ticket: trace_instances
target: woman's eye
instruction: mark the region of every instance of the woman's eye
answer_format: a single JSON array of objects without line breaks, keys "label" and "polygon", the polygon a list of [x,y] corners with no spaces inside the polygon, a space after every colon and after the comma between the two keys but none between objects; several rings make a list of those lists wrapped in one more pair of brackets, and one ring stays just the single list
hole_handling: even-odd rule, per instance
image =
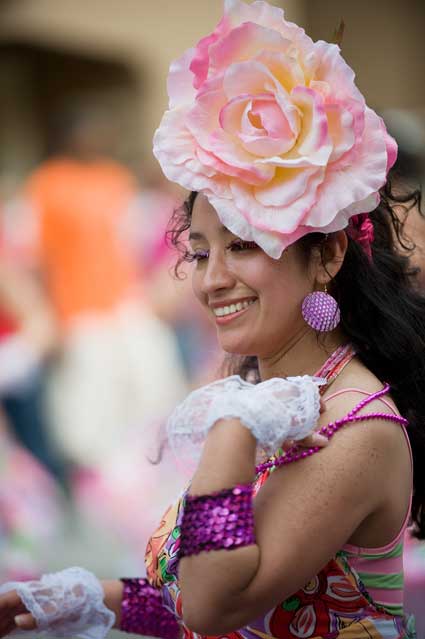
[{"label": "woman's eye", "polygon": [[185,258],[186,261],[191,263],[194,262],[199,262],[209,257],[209,251],[205,250],[196,250],[192,252],[191,251],[187,251]]},{"label": "woman's eye", "polygon": [[254,242],[250,241],[236,240],[235,241],[231,243],[229,247],[232,251],[237,251],[235,252],[242,251],[256,249],[258,248],[258,245]]}]

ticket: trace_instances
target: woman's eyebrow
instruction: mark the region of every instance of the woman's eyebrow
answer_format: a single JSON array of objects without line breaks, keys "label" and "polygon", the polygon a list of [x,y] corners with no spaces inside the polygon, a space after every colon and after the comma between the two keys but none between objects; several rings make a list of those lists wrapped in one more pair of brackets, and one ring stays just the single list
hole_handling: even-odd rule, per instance
[{"label": "woman's eyebrow", "polygon": [[204,240],[205,238],[205,237],[202,233],[194,231],[191,231],[189,235],[189,241],[194,240]]},{"label": "woman's eyebrow", "polygon": [[[204,235],[200,232],[196,231],[190,231],[189,237],[189,241],[194,240],[204,240],[206,239]],[[223,225],[220,225],[220,226],[219,230],[221,234],[232,234],[230,230]]]}]

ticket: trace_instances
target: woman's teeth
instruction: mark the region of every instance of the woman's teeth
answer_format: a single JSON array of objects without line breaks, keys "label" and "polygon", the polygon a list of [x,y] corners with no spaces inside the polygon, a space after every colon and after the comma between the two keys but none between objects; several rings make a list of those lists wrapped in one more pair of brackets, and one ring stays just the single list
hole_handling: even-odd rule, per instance
[{"label": "woman's teeth", "polygon": [[215,308],[213,310],[216,317],[221,317],[235,313],[240,311],[246,308],[250,305],[255,302],[255,299],[251,300],[240,302],[226,306]]}]

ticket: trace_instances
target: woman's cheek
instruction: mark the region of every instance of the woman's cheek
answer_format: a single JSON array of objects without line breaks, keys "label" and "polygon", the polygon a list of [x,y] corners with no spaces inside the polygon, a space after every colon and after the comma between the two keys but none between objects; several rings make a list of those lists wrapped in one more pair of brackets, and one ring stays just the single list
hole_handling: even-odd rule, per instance
[{"label": "woman's cheek", "polygon": [[196,265],[193,265],[192,278],[192,290],[198,302],[203,307],[207,310],[208,305],[207,300],[207,296],[203,293],[202,288],[202,280],[201,273],[197,269]]}]

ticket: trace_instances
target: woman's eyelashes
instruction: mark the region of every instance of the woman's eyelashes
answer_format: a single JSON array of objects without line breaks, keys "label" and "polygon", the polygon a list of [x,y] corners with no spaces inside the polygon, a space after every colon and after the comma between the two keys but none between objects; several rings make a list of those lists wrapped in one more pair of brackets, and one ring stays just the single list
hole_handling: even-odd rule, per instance
[{"label": "woman's eyelashes", "polygon": [[240,251],[257,249],[258,245],[254,242],[250,241],[245,241],[240,239],[236,239],[238,240],[235,240],[230,244],[228,248],[235,251]]},{"label": "woman's eyelashes", "polygon": [[[231,242],[226,246],[226,250],[233,252],[239,252],[251,250],[258,249],[258,245],[254,242],[246,241],[240,239],[236,239]],[[199,262],[208,259],[210,251],[207,249],[197,249],[192,252],[187,250],[186,257],[187,262]]]},{"label": "woman's eyelashes", "polygon": [[198,262],[208,258],[209,256],[209,250],[202,249],[198,249],[193,251],[187,250],[185,256],[185,260],[188,262]]}]

